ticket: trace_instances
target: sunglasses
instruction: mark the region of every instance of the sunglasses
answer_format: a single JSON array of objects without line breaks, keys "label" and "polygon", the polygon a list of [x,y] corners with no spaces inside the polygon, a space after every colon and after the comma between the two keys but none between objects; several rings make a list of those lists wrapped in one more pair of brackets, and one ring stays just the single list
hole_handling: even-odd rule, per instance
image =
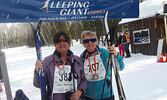
[{"label": "sunglasses", "polygon": [[87,39],[83,40],[84,45],[85,44],[89,43],[89,41],[94,42],[96,41],[96,38],[90,38],[92,39]]},{"label": "sunglasses", "polygon": [[62,40],[57,40],[56,43],[61,43],[61,42],[65,43],[69,42],[65,39],[60,39]]}]

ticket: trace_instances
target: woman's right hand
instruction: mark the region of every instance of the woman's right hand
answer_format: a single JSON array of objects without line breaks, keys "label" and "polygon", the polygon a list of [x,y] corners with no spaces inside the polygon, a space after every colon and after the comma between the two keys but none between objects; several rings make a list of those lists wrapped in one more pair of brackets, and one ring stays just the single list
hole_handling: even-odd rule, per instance
[{"label": "woman's right hand", "polygon": [[40,60],[37,60],[35,66],[36,72],[39,73],[39,69],[42,68],[42,64]]}]

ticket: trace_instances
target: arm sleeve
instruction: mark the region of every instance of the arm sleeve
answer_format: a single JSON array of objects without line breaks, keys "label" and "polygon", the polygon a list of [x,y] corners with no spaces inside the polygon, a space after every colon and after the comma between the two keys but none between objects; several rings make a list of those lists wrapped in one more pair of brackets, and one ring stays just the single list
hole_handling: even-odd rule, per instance
[{"label": "arm sleeve", "polygon": [[80,68],[81,66],[80,76],[81,80],[78,87],[78,90],[83,90],[81,91],[85,92],[85,90],[87,87],[87,82],[84,71],[84,66],[81,60],[80,61]]},{"label": "arm sleeve", "polygon": [[36,71],[35,69],[34,72],[33,84],[35,87],[40,88],[40,79],[39,75]]},{"label": "arm sleeve", "polygon": [[118,57],[117,55],[116,59],[118,62],[117,61],[118,64],[118,68],[121,72],[123,70],[125,65],[123,61],[122,57],[118,52]]},{"label": "arm sleeve", "polygon": [[[33,84],[35,87],[40,88],[41,86],[40,77],[38,73],[37,73],[35,69],[34,71]],[[47,71],[46,67],[47,69],[45,62],[43,65],[43,69],[45,81],[46,84],[46,69]]]},{"label": "arm sleeve", "polygon": [[102,56],[103,63],[105,67],[106,71],[107,70],[107,80],[111,81],[110,80],[111,73],[110,70],[111,66],[110,68],[110,62],[108,66],[108,71],[107,68],[108,59],[110,54],[108,50],[106,49],[102,49],[105,50],[101,52],[103,52],[103,58]]}]

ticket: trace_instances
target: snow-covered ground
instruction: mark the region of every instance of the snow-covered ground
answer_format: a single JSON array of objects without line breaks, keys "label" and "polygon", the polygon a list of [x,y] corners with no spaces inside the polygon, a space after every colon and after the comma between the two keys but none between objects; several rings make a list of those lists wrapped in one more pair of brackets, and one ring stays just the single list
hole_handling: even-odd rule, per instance
[{"label": "snow-covered ground", "polygon": [[[140,54],[132,54],[132,56],[133,57],[124,59],[125,64],[125,68],[124,70],[120,72],[121,79],[123,84],[127,100],[167,100],[167,63],[157,63],[156,60],[156,56],[147,56]],[[4,51],[6,55],[6,59],[8,71],[10,82],[12,93],[13,98],[15,95],[15,91],[19,89],[22,89],[26,95],[27,95],[30,100],[40,100],[40,90],[34,87],[32,83],[33,83],[33,75],[34,67],[36,59],[36,53],[35,48],[29,48],[25,46],[21,47],[5,49],[1,50]],[[80,54],[84,49],[83,45],[76,43],[78,44],[75,44],[70,48],[75,54],[79,56]],[[53,47],[42,47],[42,54],[43,58],[53,53],[53,52],[55,48]],[[4,84],[2,84],[3,88],[3,90],[0,94],[0,100],[6,100],[5,90],[4,88]],[[113,79],[113,86],[116,97],[116,100],[118,100],[116,86],[115,87],[115,82]]]}]

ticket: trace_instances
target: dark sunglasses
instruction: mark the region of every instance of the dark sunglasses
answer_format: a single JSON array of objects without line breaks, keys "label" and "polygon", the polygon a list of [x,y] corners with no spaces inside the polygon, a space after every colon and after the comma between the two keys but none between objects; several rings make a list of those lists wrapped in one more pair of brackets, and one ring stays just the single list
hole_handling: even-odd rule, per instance
[{"label": "dark sunglasses", "polygon": [[88,41],[95,42],[96,40],[96,38],[90,38],[92,39],[87,39],[83,40],[83,43],[87,44],[88,43],[90,42]]},{"label": "dark sunglasses", "polygon": [[61,43],[61,42],[65,43],[69,42],[65,39],[60,39],[62,40],[57,40],[56,43]]}]

